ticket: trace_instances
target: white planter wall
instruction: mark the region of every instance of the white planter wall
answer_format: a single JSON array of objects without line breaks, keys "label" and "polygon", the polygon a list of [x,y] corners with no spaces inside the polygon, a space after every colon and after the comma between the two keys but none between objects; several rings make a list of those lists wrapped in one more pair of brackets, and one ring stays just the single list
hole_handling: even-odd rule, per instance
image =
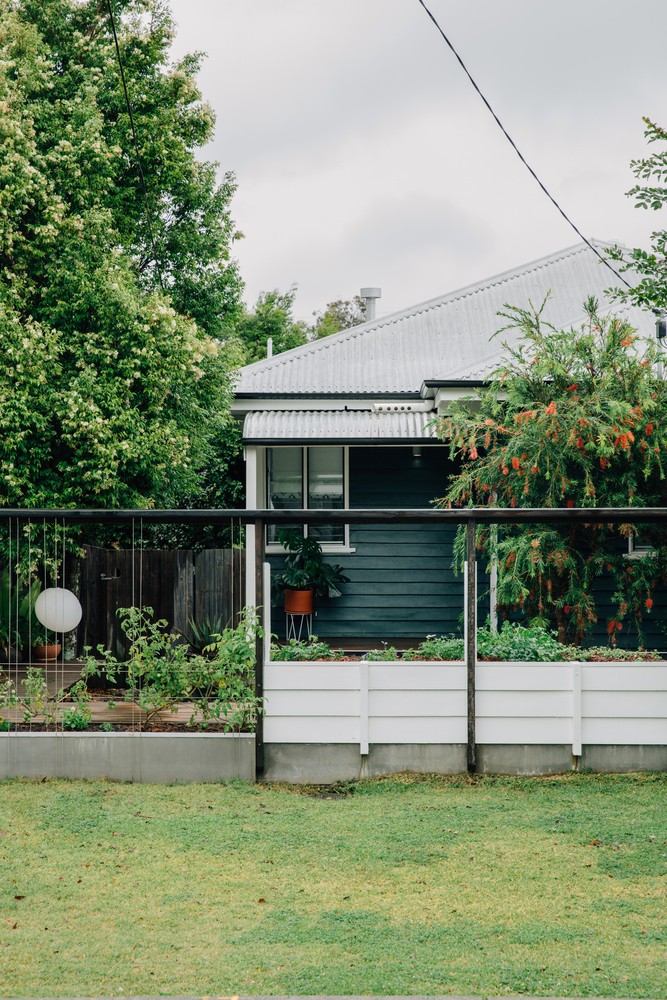
[{"label": "white planter wall", "polygon": [[[467,731],[466,667],[460,663],[361,663],[266,663],[264,677],[266,704],[264,739],[267,744],[357,744],[362,755],[374,744],[444,745],[466,743]],[[667,745],[667,664],[585,664],[568,662],[559,664],[480,663],[476,671],[476,742],[481,745],[571,745],[574,755],[582,754],[582,745]]]}]

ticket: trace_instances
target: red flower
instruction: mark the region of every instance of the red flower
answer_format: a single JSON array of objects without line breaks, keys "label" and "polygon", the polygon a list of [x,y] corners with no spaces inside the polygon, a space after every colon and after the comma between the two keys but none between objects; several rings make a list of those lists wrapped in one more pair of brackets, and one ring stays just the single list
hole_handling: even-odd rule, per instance
[{"label": "red flower", "polygon": [[608,623],[607,630],[607,631],[610,636],[614,631],[616,627],[616,622],[612,620]]},{"label": "red flower", "polygon": [[653,605],[653,601],[650,597],[646,599],[645,604],[646,608],[650,611]]},{"label": "red flower", "polygon": [[478,455],[478,452],[475,446],[470,449],[470,459],[473,460],[477,459]]},{"label": "red flower", "polygon": [[574,506],[574,502],[572,499],[568,499],[566,502],[566,507],[569,508],[573,508]]},{"label": "red flower", "polygon": [[578,384],[576,383],[567,387],[566,391],[571,392],[576,391],[578,388]]},{"label": "red flower", "polygon": [[554,415],[557,409],[555,401],[551,401],[549,405],[545,409],[546,414],[550,415]]},{"label": "red flower", "polygon": [[520,466],[520,462],[518,458],[519,457],[514,456],[512,459],[512,465],[513,469],[518,470]]},{"label": "red flower", "polygon": [[621,346],[626,347],[630,346],[632,343],[633,339],[630,335],[621,341]]},{"label": "red flower", "polygon": [[563,610],[565,614],[569,614],[571,610],[570,605],[565,605]]},{"label": "red flower", "polygon": [[650,436],[653,432],[654,426],[652,422],[651,422],[646,425],[645,430],[646,435]]}]

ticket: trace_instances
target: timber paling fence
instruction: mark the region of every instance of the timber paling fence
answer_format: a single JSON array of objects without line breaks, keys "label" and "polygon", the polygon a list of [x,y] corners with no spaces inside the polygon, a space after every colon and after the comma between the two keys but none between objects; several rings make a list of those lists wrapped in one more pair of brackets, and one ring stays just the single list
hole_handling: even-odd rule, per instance
[{"label": "timber paling fence", "polygon": [[[278,777],[294,773],[297,780],[309,780],[307,770],[292,761],[281,773],[278,749],[357,745],[361,761],[373,756],[374,744],[390,746],[394,770],[408,769],[409,745],[427,770],[438,770],[425,748],[449,745],[461,746],[464,768],[453,763],[452,769],[478,771],[484,744],[528,744],[543,742],[569,746],[574,757],[581,755],[584,744],[644,744],[663,750],[667,740],[667,664],[619,665],[585,664],[477,664],[476,640],[478,592],[477,579],[476,528],[482,524],[557,523],[654,523],[667,521],[666,508],[522,509],[469,508],[458,510],[409,509],[301,510],[1,510],[0,518],[17,537],[26,525],[57,524],[64,532],[69,525],[106,524],[145,525],[168,523],[207,526],[246,526],[247,565],[255,601],[270,629],[268,588],[270,581],[265,542],[267,525],[335,523],[390,525],[466,524],[466,571],[464,591],[465,664],[271,664],[268,637],[256,639],[256,689],[259,696],[267,695],[266,716],[259,720],[255,740],[257,773]],[[489,721],[488,698],[520,700],[524,680],[511,679],[508,687],[489,680],[492,673],[499,677],[506,666],[525,677],[540,670],[536,687],[547,692],[557,707],[532,709],[531,727],[521,728],[527,712],[504,711],[510,723],[510,736]],[[584,701],[599,690],[607,707],[586,709]],[[420,687],[426,694],[426,707],[409,708],[410,698]],[[400,700],[383,712],[378,706],[388,702],[390,677]],[[403,714],[414,718],[410,732],[400,733]],[[622,667],[623,677],[610,688],[606,678]],[[285,702],[302,702],[301,712],[284,710]],[[434,708],[432,687],[446,704],[444,708]],[[600,728],[599,712],[607,716],[613,730]],[[339,700],[340,707],[327,712],[320,703]],[[642,705],[623,709],[639,693]],[[395,752],[403,744],[407,757]]]}]

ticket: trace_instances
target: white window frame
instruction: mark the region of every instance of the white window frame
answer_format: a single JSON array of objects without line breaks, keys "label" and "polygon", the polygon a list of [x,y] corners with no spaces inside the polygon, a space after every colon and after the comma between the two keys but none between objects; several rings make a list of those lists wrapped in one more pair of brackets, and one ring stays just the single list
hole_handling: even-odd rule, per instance
[{"label": "white window frame", "polygon": [[[301,444],[291,443],[283,445],[267,446],[264,450],[261,466],[262,472],[262,480],[261,487],[265,508],[269,508],[268,495],[268,448],[293,447],[300,447],[302,454],[302,494],[304,505],[307,499],[308,465],[307,450],[311,447],[329,447],[343,449],[343,509],[349,510],[349,446],[317,444]],[[349,537],[349,523],[344,523],[344,540],[339,542],[321,542],[323,553],[352,553],[356,551],[350,544]],[[285,551],[280,544],[267,541],[266,548],[267,554],[279,554]],[[304,525],[305,534],[308,534],[308,525]]]}]

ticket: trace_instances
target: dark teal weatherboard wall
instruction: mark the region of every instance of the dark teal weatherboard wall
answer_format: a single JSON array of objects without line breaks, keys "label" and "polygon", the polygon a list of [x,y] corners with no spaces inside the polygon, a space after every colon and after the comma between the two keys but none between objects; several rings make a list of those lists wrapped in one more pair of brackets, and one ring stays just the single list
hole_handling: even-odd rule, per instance
[{"label": "dark teal weatherboard wall", "polygon": [[[314,631],[318,636],[337,639],[358,638],[390,643],[395,638],[422,639],[427,635],[458,632],[463,608],[463,579],[452,571],[452,548],[455,530],[453,526],[413,525],[350,525],[350,544],[355,553],[328,556],[329,561],[341,564],[351,581],[343,586],[343,596],[336,599],[317,599]],[[350,508],[424,508],[444,492],[451,467],[445,446],[423,446],[421,457],[413,457],[412,447],[359,447],[350,449],[349,474]],[[278,635],[284,633],[284,615],[280,609],[274,609],[273,626]]]}]

